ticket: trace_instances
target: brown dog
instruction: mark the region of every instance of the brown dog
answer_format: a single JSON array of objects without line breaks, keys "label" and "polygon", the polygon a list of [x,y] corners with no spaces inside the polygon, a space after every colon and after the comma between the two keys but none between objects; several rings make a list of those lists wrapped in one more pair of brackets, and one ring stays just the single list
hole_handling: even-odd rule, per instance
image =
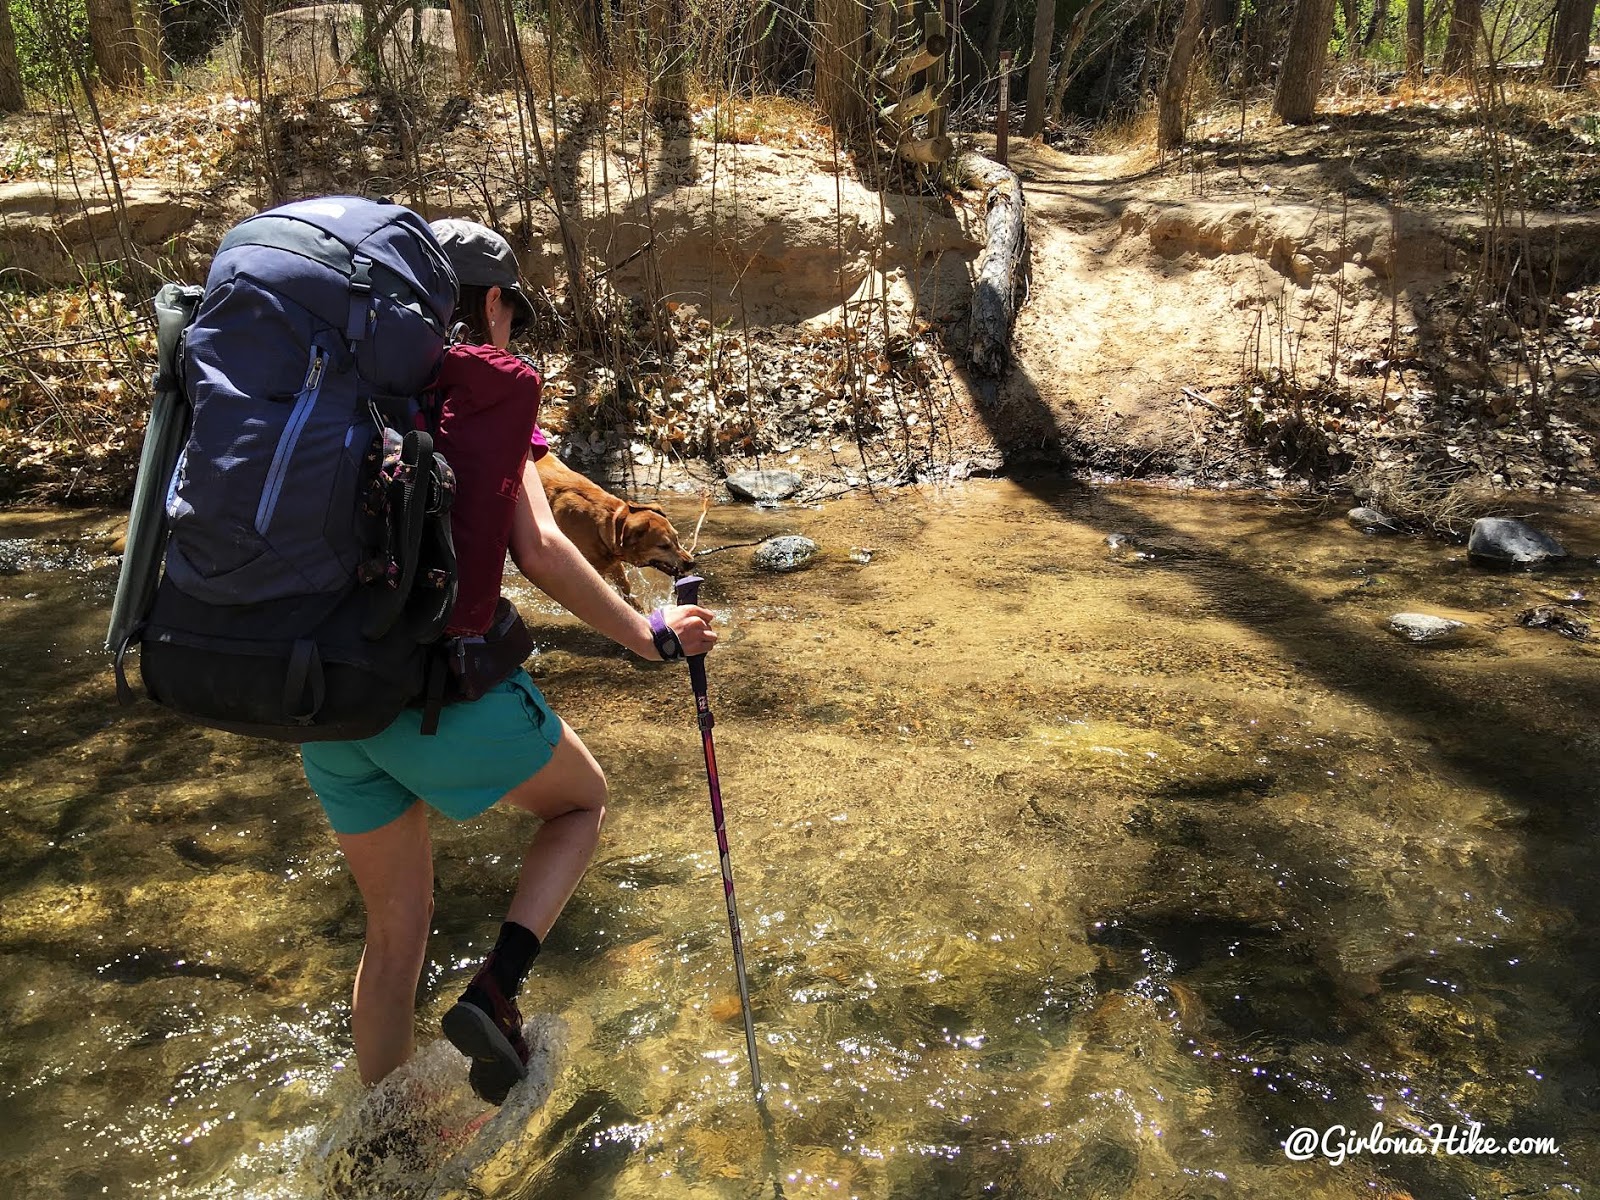
[{"label": "brown dog", "polygon": [[586,477],[566,466],[551,453],[537,460],[539,476],[558,527],[602,576],[610,580],[633,607],[643,611],[629,584],[623,564],[655,568],[676,579],[693,567],[693,558],[681,546],[675,529],[660,508],[628,502],[606,491]]}]

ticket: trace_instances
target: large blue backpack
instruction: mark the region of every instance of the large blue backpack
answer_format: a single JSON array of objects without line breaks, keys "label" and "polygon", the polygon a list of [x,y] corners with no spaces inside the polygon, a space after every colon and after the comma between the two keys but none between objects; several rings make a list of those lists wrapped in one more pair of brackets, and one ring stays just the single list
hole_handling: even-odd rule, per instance
[{"label": "large blue backpack", "polygon": [[[296,202],[245,219],[222,240],[196,311],[178,346],[169,335],[157,381],[182,394],[186,433],[175,465],[147,447],[136,492],[118,607],[111,634],[124,699],[123,654],[135,644],[149,697],[200,724],[286,741],[361,738],[379,732],[423,690],[428,657],[455,600],[455,578],[447,509],[454,486],[447,465],[435,453],[421,406],[442,359],[459,287],[446,256],[422,217],[393,203],[338,196]],[[147,520],[165,534],[139,540],[165,546],[164,572],[147,607],[156,564],[133,562],[142,488]]]}]

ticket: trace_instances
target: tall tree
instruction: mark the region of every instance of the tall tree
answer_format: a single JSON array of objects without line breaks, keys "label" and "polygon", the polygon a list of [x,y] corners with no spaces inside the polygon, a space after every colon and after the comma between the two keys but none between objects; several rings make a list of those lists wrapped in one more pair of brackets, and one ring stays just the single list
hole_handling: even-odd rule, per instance
[{"label": "tall tree", "polygon": [[459,72],[464,89],[476,82],[496,86],[507,86],[515,77],[515,55],[510,39],[514,34],[514,24],[507,30],[511,16],[497,0],[449,0]]},{"label": "tall tree", "polygon": [[1405,59],[1407,72],[1416,79],[1423,75],[1425,67],[1426,17],[1425,10],[1425,0],[1407,0],[1405,31]]},{"label": "tall tree", "polygon": [[1075,14],[1069,26],[1063,46],[1058,56],[1056,78],[1048,108],[1057,121],[1062,121],[1066,90],[1073,77],[1072,64],[1085,38],[1094,17],[1106,0],[1088,0],[1087,4]]},{"label": "tall tree", "polygon": [[1343,48],[1347,57],[1353,57],[1359,45],[1359,39],[1356,31],[1359,21],[1360,0],[1340,0],[1340,8],[1343,18]]},{"label": "tall tree", "polygon": [[1565,88],[1577,87],[1582,83],[1588,58],[1595,17],[1596,0],[1558,0],[1545,65],[1548,74],[1557,86]]},{"label": "tall tree", "polygon": [[112,87],[129,87],[140,83],[141,61],[138,31],[131,0],[87,0],[88,30],[93,60],[100,82]]},{"label": "tall tree", "polygon": [[652,115],[659,119],[681,119],[688,116],[687,80],[690,51],[685,26],[684,0],[651,0],[649,16],[650,43],[654,51],[655,69],[652,73],[651,104]]},{"label": "tall tree", "polygon": [[1009,12],[1009,0],[994,0],[989,27],[986,34],[983,52],[985,65],[991,73],[997,69],[999,52],[1005,25]]},{"label": "tall tree", "polygon": [[1363,48],[1370,49],[1378,44],[1384,36],[1388,22],[1389,12],[1389,0],[1375,0],[1366,31],[1362,38]]},{"label": "tall tree", "polygon": [[17,112],[25,109],[25,100],[16,52],[15,34],[10,11],[9,0],[0,0],[0,111]]},{"label": "tall tree", "polygon": [[865,125],[867,114],[867,85],[863,61],[866,49],[867,6],[859,0],[816,0],[813,35],[814,87],[816,99],[842,138],[852,137]]},{"label": "tall tree", "polygon": [[1288,47],[1283,60],[1273,106],[1276,114],[1286,123],[1302,123],[1311,119],[1314,114],[1333,25],[1335,11],[1334,0],[1298,0],[1291,25]]},{"label": "tall tree", "polygon": [[[248,80],[257,80],[262,76],[265,66],[265,23],[266,5],[265,0],[243,0],[241,7],[240,44],[241,67],[243,76]],[[334,54],[337,59],[339,51],[335,47]]]},{"label": "tall tree", "polygon": [[1468,70],[1471,66],[1481,25],[1482,0],[1454,0],[1441,65],[1445,72],[1454,74]]},{"label": "tall tree", "polygon": [[1026,138],[1038,135],[1042,130],[1046,119],[1049,76],[1056,12],[1056,0],[1036,0],[1032,56],[1027,77],[1026,96],[1026,110],[1021,132]]},{"label": "tall tree", "polygon": [[1158,145],[1162,151],[1176,150],[1183,145],[1185,138],[1186,116],[1184,101],[1192,62],[1210,0],[1186,0],[1173,48],[1158,96]]}]

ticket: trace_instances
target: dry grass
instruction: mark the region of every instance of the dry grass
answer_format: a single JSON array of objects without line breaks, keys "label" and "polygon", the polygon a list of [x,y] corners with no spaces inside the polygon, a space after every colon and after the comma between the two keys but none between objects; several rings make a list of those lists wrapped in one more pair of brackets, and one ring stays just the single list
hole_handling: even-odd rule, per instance
[{"label": "dry grass", "polygon": [[1158,117],[1155,105],[1148,105],[1134,113],[1107,123],[1095,129],[1088,139],[1089,151],[1095,154],[1135,156],[1129,160],[1145,166],[1139,156],[1149,153],[1150,163],[1155,161],[1155,139]]}]

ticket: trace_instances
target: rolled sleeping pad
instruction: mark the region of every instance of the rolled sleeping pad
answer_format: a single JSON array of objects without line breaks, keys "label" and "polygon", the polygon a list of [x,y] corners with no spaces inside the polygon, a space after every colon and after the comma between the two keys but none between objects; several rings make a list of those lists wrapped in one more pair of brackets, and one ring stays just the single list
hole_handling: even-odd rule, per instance
[{"label": "rolled sleeping pad", "polygon": [[131,504],[124,553],[107,634],[107,648],[119,653],[150,611],[157,588],[167,540],[167,501],[173,475],[187,435],[189,404],[181,386],[179,368],[183,334],[192,321],[204,291],[201,287],[168,283],[156,295],[158,360],[153,398]]}]

